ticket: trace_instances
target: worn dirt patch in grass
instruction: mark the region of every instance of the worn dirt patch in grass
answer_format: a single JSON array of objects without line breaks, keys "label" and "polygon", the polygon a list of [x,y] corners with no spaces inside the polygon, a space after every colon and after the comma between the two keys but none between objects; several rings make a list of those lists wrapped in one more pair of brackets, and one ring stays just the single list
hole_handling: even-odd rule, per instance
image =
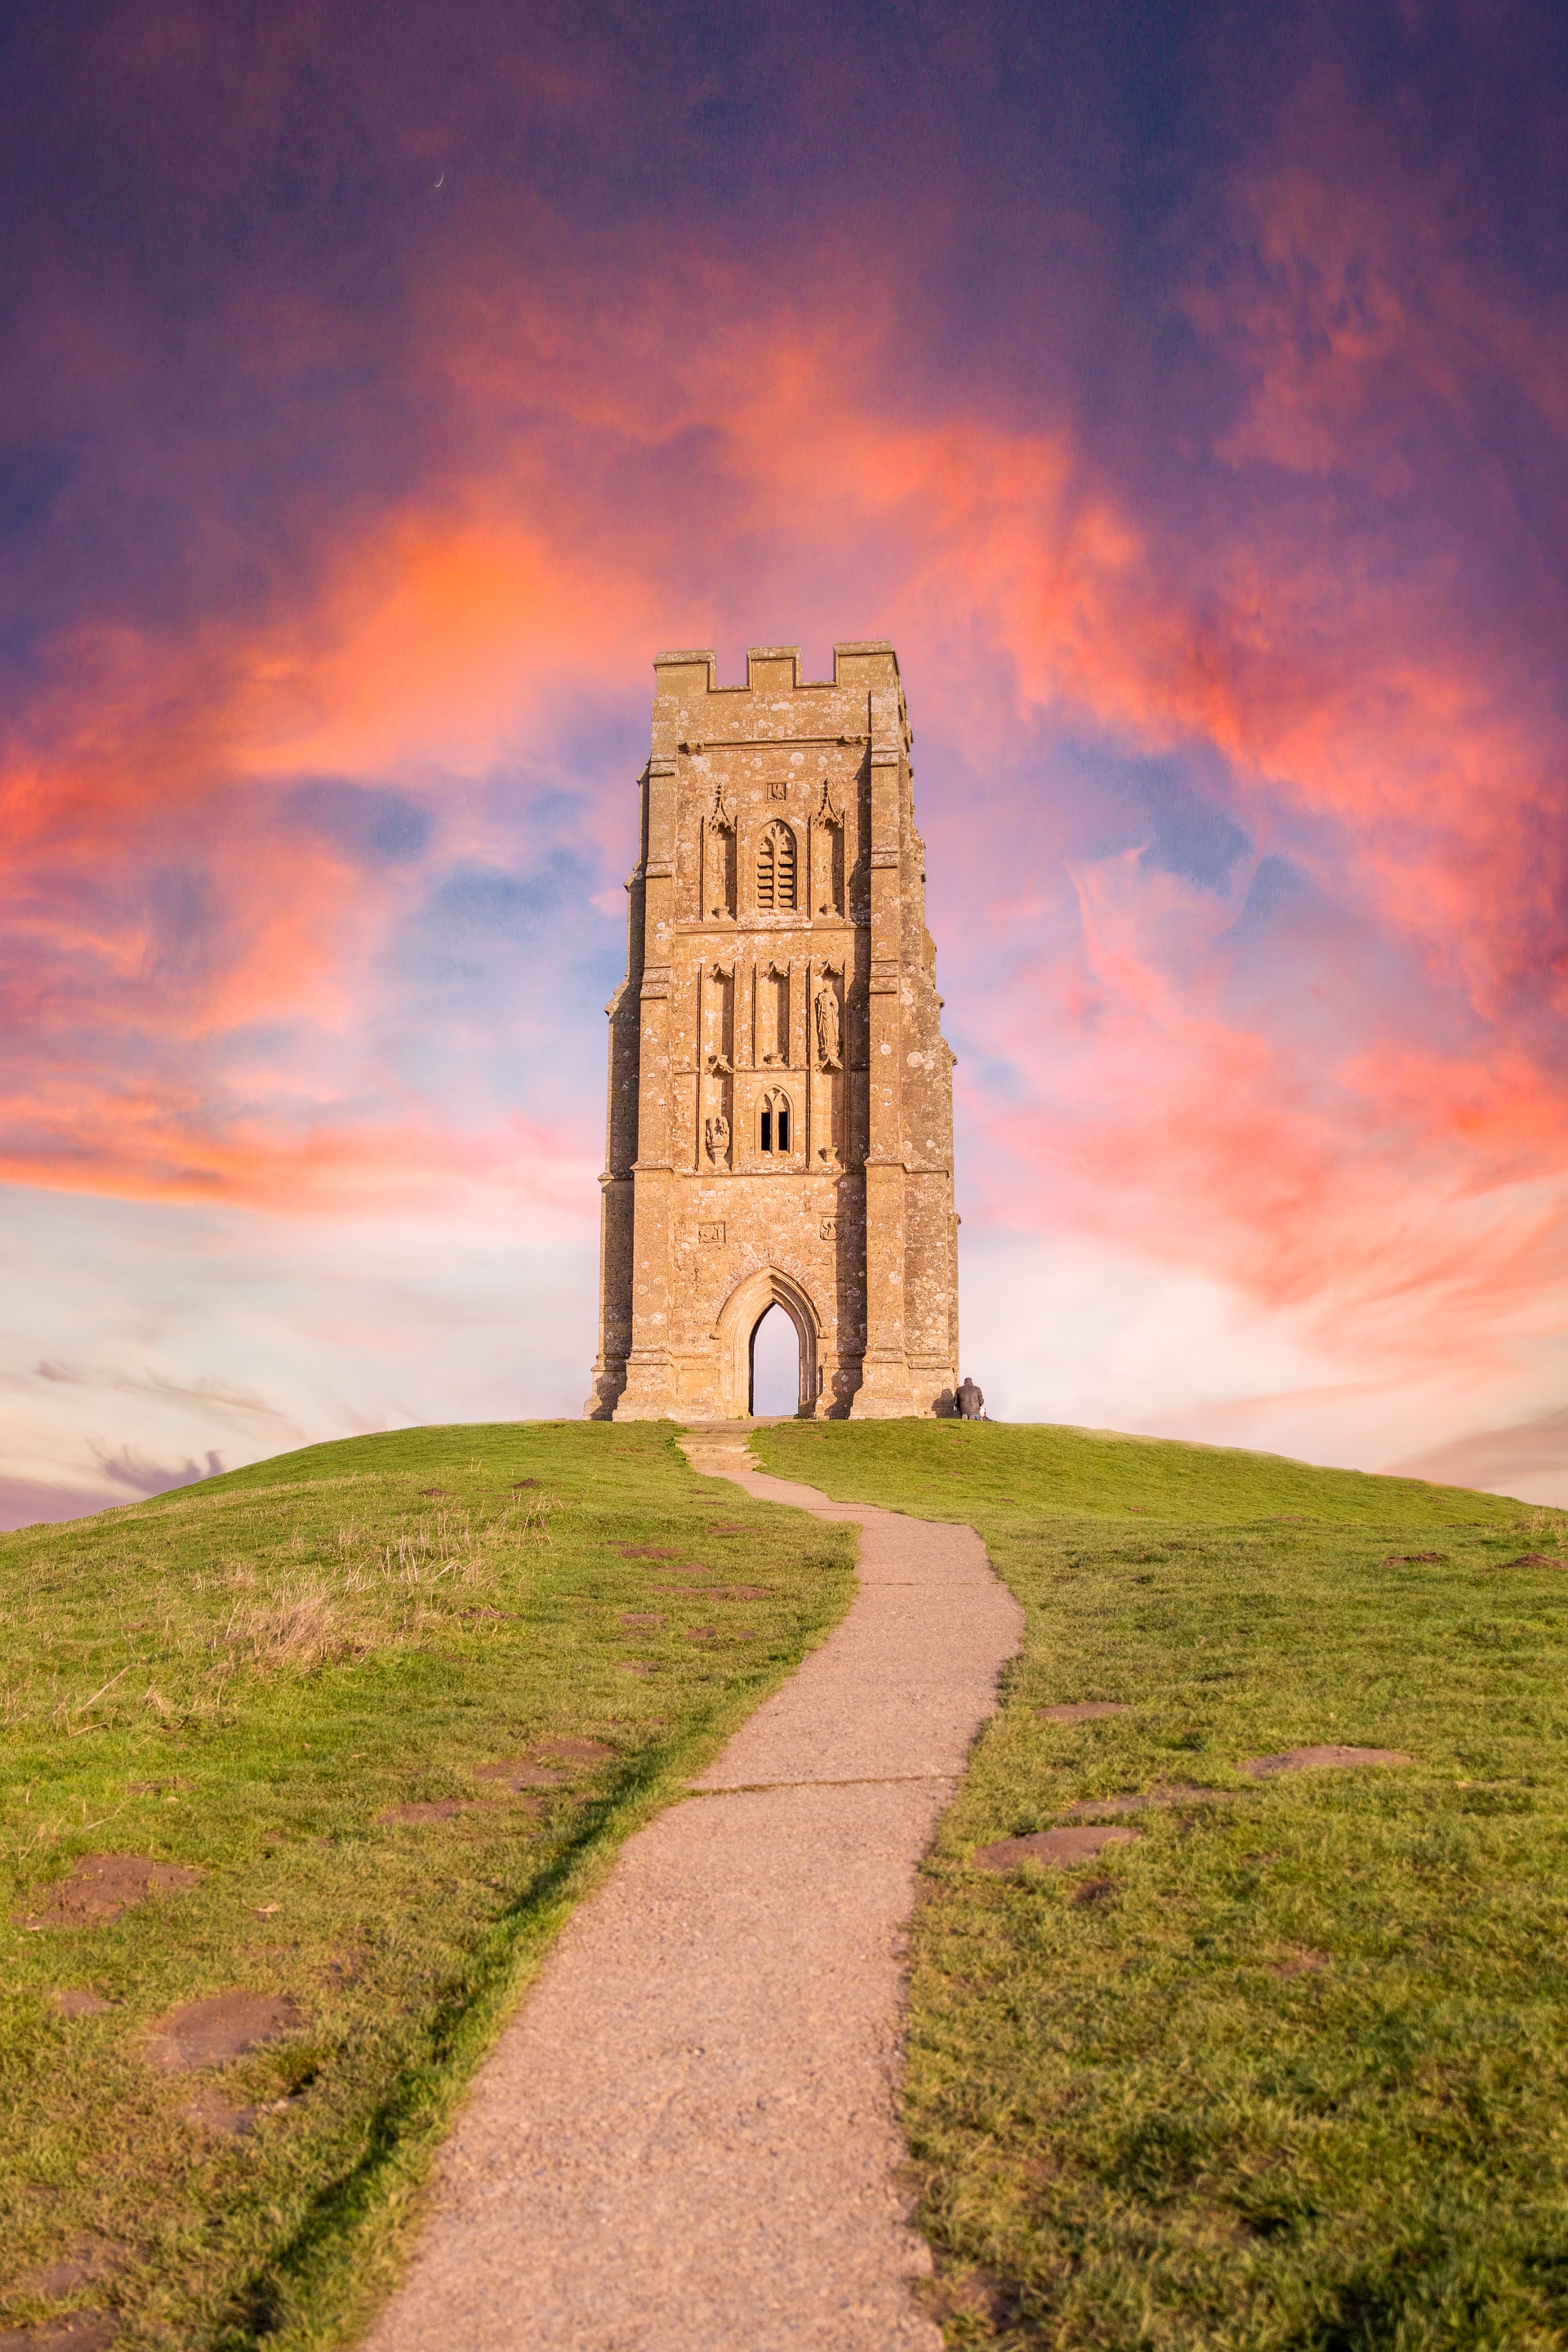
[{"label": "worn dirt patch in grass", "polygon": [[174,2008],[151,2022],[142,2046],[148,2063],[162,2073],[177,2073],[223,2065],[300,2030],[307,2021],[303,2013],[289,1997],[234,1988]]},{"label": "worn dirt patch in grass", "polygon": [[199,1885],[203,1873],[197,1868],[159,1862],[136,1854],[109,1853],[79,1855],[66,1876],[41,1890],[32,1905],[26,1907],[16,1923],[28,1929],[95,1927],[110,1924],[130,1908],[152,1896],[181,1893]]},{"label": "worn dirt patch in grass", "polygon": [[5,2291],[8,2296],[42,2300],[57,2300],[112,2277],[123,2271],[132,2258],[131,2249],[123,2244],[91,2239],[80,2240],[69,2253],[13,2281]]},{"label": "worn dirt patch in grass", "polygon": [[1412,1765],[1416,1759],[1408,1753],[1366,1747],[1330,1744],[1298,1747],[1273,1755],[1245,1759],[1240,1769],[1256,1778],[1266,1779],[1287,1773],[1377,1767],[1403,1767]]},{"label": "worn dirt patch in grass", "polygon": [[1271,1973],[1282,1979],[1321,1972],[1331,1965],[1331,1956],[1325,1952],[1306,1948],[1282,1948],[1269,1964]]},{"label": "worn dirt patch in grass", "polygon": [[1068,1867],[1113,1847],[1136,1843],[1139,1832],[1113,1825],[1105,1827],[1064,1828],[1007,1838],[977,1849],[972,1859],[977,1867],[998,1874],[1013,1872],[1030,1860],[1052,1867]]},{"label": "worn dirt patch in grass", "polygon": [[603,1742],[569,1736],[561,1736],[543,1740],[538,1744],[537,1753],[554,1761],[569,1764],[576,1763],[592,1765],[613,1760],[616,1750]]},{"label": "worn dirt patch in grass", "polygon": [[107,2352],[121,2333],[121,2322],[115,2315],[100,2312],[80,2312],[21,2328],[0,2330],[0,2352]]},{"label": "worn dirt patch in grass", "polygon": [[531,1756],[480,1763],[473,1767],[476,1777],[483,1780],[498,1783],[515,1792],[552,1789],[564,1785],[566,1774],[540,1765]]}]

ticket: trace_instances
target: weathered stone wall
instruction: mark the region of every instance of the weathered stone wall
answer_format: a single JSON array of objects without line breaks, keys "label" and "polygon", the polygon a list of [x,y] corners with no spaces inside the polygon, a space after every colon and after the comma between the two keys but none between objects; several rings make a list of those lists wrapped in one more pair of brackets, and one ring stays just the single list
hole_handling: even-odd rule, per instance
[{"label": "weathered stone wall", "polygon": [[590,1415],[727,1419],[748,1411],[750,1337],[770,1305],[783,1305],[801,1334],[803,1413],[865,1416],[947,1412],[957,1380],[956,1220],[952,1211],[951,1053],[941,1034],[933,946],[924,922],[924,848],[914,824],[909,719],[890,645],[839,644],[831,684],[801,684],[797,648],[752,648],[744,688],[719,688],[709,651],[658,656],[650,758],[642,778],[642,850],[629,885],[628,976],[612,1002],[601,1276],[601,1329]]}]

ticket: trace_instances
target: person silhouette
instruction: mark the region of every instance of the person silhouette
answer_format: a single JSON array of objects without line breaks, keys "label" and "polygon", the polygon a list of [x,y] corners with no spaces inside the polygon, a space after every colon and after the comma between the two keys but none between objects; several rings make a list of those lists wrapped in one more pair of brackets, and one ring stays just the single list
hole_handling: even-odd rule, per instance
[{"label": "person silhouette", "polygon": [[956,1402],[960,1417],[968,1420],[976,1420],[984,1418],[984,1393],[969,1376],[965,1377],[956,1392]]}]

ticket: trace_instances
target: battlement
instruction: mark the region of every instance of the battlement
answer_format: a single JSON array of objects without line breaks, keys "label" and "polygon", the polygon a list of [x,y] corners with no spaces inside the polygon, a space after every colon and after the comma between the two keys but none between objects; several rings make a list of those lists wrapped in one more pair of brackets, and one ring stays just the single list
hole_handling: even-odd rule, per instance
[{"label": "battlement", "polygon": [[847,688],[885,690],[900,686],[899,664],[893,646],[887,640],[858,640],[834,643],[834,677],[828,680],[805,680],[801,676],[799,646],[764,646],[747,648],[747,677],[743,685],[720,685],[715,654],[711,648],[667,650],[655,655],[654,665],[658,681],[657,691],[687,699],[701,695],[791,691],[833,691]]}]

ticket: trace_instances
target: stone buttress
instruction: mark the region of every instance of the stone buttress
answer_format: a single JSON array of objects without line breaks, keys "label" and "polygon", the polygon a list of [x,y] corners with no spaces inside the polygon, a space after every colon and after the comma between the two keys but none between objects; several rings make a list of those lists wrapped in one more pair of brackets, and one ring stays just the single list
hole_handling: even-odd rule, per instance
[{"label": "stone buttress", "polygon": [[910,728],[893,647],[879,641],[836,645],[832,683],[802,684],[797,647],[752,648],[745,687],[719,688],[710,651],[658,656],[650,757],[640,781],[642,839],[629,893],[628,975],[611,1002],[606,1165],[603,1183],[600,1344],[590,1417],[723,1419],[749,1412],[752,1336],[770,1306],[782,1306],[798,1332],[801,1414],[861,1418],[951,1413],[957,1380],[957,1223],[952,1202],[952,1054],[941,1034],[933,944],[924,924],[924,847],[914,823]]}]

